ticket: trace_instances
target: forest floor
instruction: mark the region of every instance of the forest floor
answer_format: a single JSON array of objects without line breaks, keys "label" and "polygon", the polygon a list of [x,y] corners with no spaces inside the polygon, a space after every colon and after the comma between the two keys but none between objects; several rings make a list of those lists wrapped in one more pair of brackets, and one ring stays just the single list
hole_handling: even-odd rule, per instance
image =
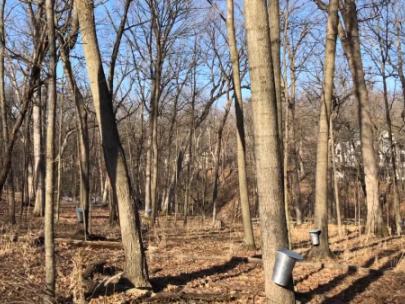
[{"label": "forest floor", "polygon": [[[92,208],[92,226],[93,240],[83,241],[77,233],[78,228],[75,217],[74,208],[71,204],[63,204],[56,237],[57,289],[59,303],[73,303],[73,295],[79,297],[88,287],[88,282],[81,279],[83,273],[92,265],[99,265],[91,275],[91,294],[85,295],[90,303],[264,303],[263,272],[260,260],[260,250],[247,250],[243,244],[242,225],[229,222],[222,227],[213,228],[210,219],[191,217],[185,227],[181,219],[175,222],[173,217],[159,219],[153,231],[146,232],[144,239],[153,291],[145,292],[134,289],[118,275],[122,269],[123,253],[120,244],[118,227],[111,228],[108,223],[108,210],[101,208]],[[380,239],[360,235],[355,226],[345,226],[345,237],[338,237],[335,225],[330,225],[330,243],[335,259],[319,261],[305,260],[296,264],[293,274],[297,298],[302,303],[405,303],[405,237],[392,236]],[[38,303],[44,289],[44,250],[41,235],[42,224],[39,218],[30,219],[22,218],[22,223],[14,229],[4,224],[4,210],[0,210],[0,303]],[[305,255],[310,248],[308,237],[309,223],[294,227],[292,231],[293,249]],[[260,244],[258,227],[255,222],[256,241]]]}]

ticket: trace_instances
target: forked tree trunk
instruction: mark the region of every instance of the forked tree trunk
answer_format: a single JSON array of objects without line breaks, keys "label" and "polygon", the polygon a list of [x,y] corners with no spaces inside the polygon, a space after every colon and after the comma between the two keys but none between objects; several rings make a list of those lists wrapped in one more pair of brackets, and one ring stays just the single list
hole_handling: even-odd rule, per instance
[{"label": "forked tree trunk", "polygon": [[277,121],[277,103],[270,46],[268,21],[266,1],[262,0],[250,0],[245,2],[245,11],[249,65],[252,91],[253,119],[255,146],[257,183],[259,202],[263,262],[265,281],[265,292],[268,303],[295,303],[293,287],[284,288],[277,285],[271,280],[276,250],[288,247],[288,237],[283,199],[284,193],[282,175],[281,152]]},{"label": "forked tree trunk", "polygon": [[331,256],[328,240],[328,158],[329,136],[330,131],[329,126],[332,102],[333,88],[333,83],[335,67],[336,42],[337,36],[339,0],[331,0],[328,9],[328,20],[326,38],[324,74],[323,89],[323,94],[321,100],[317,149],[316,170],[316,183],[314,224],[316,228],[321,230],[319,246],[311,248],[310,256],[321,258]]},{"label": "forked tree trunk", "polygon": [[373,124],[370,112],[370,108],[368,92],[366,84],[362,60],[360,40],[357,15],[357,10],[355,0],[346,0],[342,12],[345,28],[339,25],[339,35],[342,41],[345,54],[349,63],[354,85],[355,95],[358,100],[362,156],[364,171],[366,192],[367,212],[366,230],[368,234],[375,234],[380,236],[384,234],[383,225],[382,209],[379,200],[379,190],[377,161],[373,144],[374,138]]},{"label": "forked tree trunk", "polygon": [[239,190],[243,224],[244,228],[244,241],[247,246],[253,248],[255,247],[253,229],[251,219],[250,206],[248,192],[248,188],[246,170],[246,144],[244,124],[244,118],[243,101],[241,87],[239,60],[239,56],[236,39],[234,20],[234,4],[233,0],[227,0],[227,28],[229,47],[232,64],[232,73],[235,96],[235,110],[237,133],[237,156],[238,172]]},{"label": "forked tree trunk", "polygon": [[54,179],[54,173],[55,147],[54,143],[55,137],[55,125],[56,103],[57,99],[56,92],[56,68],[57,64],[56,53],[56,42],[54,20],[54,0],[46,0],[46,10],[47,32],[49,44],[49,68],[48,91],[47,114],[46,151],[45,202],[45,259],[46,289],[45,302],[54,303],[55,299],[55,284],[56,280],[54,240],[54,188],[55,184]]},{"label": "forked tree trunk", "polygon": [[121,144],[113,109],[112,98],[112,94],[108,88],[102,64],[96,33],[93,10],[94,5],[93,1],[83,0],[78,0],[76,3],[83,43],[84,52],[88,74],[90,80],[94,106],[100,131],[101,143],[103,147],[104,157],[111,185],[118,204],[121,233],[123,246],[125,257],[125,269],[126,277],[133,283],[135,287],[150,287],[147,267],[142,240],[140,228],[140,220],[136,204],[134,202],[123,149]]}]

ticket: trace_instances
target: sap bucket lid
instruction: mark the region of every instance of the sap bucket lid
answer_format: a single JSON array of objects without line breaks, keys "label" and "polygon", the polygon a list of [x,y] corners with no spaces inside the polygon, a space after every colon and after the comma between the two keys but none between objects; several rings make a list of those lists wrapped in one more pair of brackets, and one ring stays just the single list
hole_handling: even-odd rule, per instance
[{"label": "sap bucket lid", "polygon": [[314,234],[320,234],[321,233],[321,229],[315,228],[313,230],[312,228],[309,232],[309,233]]},{"label": "sap bucket lid", "polygon": [[281,249],[277,250],[277,252],[284,254],[291,258],[295,260],[297,260],[299,261],[304,259],[304,257],[297,253],[293,251],[283,248],[284,249]]}]

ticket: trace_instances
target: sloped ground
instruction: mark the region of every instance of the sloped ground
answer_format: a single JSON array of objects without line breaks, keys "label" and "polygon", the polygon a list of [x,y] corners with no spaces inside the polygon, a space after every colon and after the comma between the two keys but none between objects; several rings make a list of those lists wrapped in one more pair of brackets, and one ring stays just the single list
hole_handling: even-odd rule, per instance
[{"label": "sloped ground", "polygon": [[[160,218],[157,228],[145,234],[150,275],[154,290],[148,293],[136,291],[123,279],[109,279],[121,271],[123,256],[119,243],[119,230],[108,226],[107,211],[99,208],[93,209],[92,233],[98,236],[98,240],[85,242],[71,240],[78,237],[73,206],[65,205],[58,225],[57,242],[57,286],[60,303],[73,303],[72,294],[79,295],[85,288],[79,278],[84,269],[95,261],[102,261],[102,267],[93,277],[94,284],[91,295],[87,295],[91,303],[264,303],[263,272],[259,259],[249,259],[254,256],[260,255],[260,251],[248,251],[243,247],[241,225],[237,223],[226,223],[222,229],[213,229],[209,219],[193,218],[185,228],[181,220],[175,223],[173,218]],[[405,237],[392,236],[382,239],[368,238],[359,234],[354,226],[346,227],[347,233],[344,238],[338,238],[335,227],[330,226],[331,248],[335,256],[334,260],[316,262],[306,261],[297,264],[294,270],[295,287],[298,299],[303,303],[405,303]],[[39,303],[44,283],[44,254],[42,240],[40,236],[40,219],[24,219],[24,224],[15,229],[0,224],[0,303]],[[309,225],[305,224],[292,230],[294,249],[304,254],[310,247],[308,240]],[[260,239],[256,226],[256,240]]]}]

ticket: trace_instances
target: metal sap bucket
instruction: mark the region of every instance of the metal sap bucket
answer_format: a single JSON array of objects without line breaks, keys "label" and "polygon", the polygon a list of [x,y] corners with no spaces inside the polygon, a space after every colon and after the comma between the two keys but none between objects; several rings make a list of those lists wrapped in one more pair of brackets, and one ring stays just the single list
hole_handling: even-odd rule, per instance
[{"label": "metal sap bucket", "polygon": [[275,263],[273,270],[272,281],[276,284],[282,286],[287,286],[290,282],[292,278],[292,271],[294,267],[296,261],[303,260],[303,257],[297,253],[286,249],[279,249],[276,253]]},{"label": "metal sap bucket", "polygon": [[320,243],[320,237],[319,237],[321,233],[321,230],[319,229],[313,229],[309,231],[310,236],[312,245],[314,246],[318,246]]},{"label": "metal sap bucket", "polygon": [[78,223],[83,223],[84,219],[84,213],[83,208],[76,208],[76,215]]}]

